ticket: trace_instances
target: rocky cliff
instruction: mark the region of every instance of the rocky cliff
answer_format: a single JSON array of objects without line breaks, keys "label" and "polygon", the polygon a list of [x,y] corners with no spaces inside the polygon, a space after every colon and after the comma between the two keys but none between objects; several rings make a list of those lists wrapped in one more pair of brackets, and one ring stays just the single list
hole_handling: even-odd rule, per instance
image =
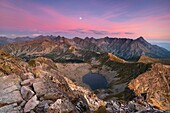
[{"label": "rocky cliff", "polygon": [[140,75],[135,79],[130,82],[129,84],[129,88],[133,90],[138,96],[141,95],[145,95],[146,101],[152,105],[160,109],[165,110],[170,110],[170,76],[170,66],[166,65],[158,64],[153,64],[151,69],[148,71]]}]

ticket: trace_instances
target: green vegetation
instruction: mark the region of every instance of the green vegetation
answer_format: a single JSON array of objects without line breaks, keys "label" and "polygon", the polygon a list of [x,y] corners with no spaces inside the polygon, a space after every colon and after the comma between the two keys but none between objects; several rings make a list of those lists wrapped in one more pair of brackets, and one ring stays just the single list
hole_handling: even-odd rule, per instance
[{"label": "green vegetation", "polygon": [[100,106],[98,110],[93,113],[107,113],[106,108],[105,106]]},{"label": "green vegetation", "polygon": [[[120,86],[124,84],[128,84],[132,79],[134,79],[141,74],[145,72],[151,68],[151,64],[139,63],[123,63],[107,60],[103,65],[109,66],[111,71],[115,71],[117,72],[117,76],[113,80],[108,86],[108,88],[112,90],[112,88],[116,85],[120,85]],[[120,100],[124,100],[126,98],[124,97],[128,98],[132,98],[129,96],[125,96],[127,95],[126,91],[129,92],[128,90],[124,90],[124,91],[119,92],[115,91],[118,93],[113,92],[109,94],[110,95],[106,97],[105,100],[109,99],[114,97]],[[102,65],[98,67],[98,68],[102,66]],[[97,66],[94,67],[97,68]]]},{"label": "green vegetation", "polygon": [[55,55],[53,54],[48,54],[44,55],[44,57],[49,58],[53,60],[55,59]]},{"label": "green vegetation", "polygon": [[127,83],[128,81],[128,83],[133,79],[137,77],[139,75],[145,72],[150,68],[151,68],[151,64],[139,63],[121,63],[110,61],[105,63],[107,64],[106,65],[110,67],[112,70],[117,71],[118,75],[116,76],[121,80],[117,81],[113,81],[111,84],[111,87],[114,83],[114,85],[122,83]]},{"label": "green vegetation", "polygon": [[8,74],[12,73],[12,68],[11,70],[10,66],[3,64],[0,65],[0,70],[6,74]]},{"label": "green vegetation", "polygon": [[36,67],[36,63],[35,60],[31,60],[27,63],[31,66],[34,67]]}]

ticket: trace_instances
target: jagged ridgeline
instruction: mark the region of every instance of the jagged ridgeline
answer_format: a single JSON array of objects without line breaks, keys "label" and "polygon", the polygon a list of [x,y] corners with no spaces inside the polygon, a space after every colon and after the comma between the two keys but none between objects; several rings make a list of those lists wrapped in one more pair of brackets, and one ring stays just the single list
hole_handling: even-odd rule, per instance
[{"label": "jagged ridgeline", "polygon": [[64,38],[66,37],[54,36],[39,36],[35,38],[30,38],[28,37],[12,39],[5,38],[5,37],[1,38],[3,44],[7,44],[8,45],[1,46],[0,49],[5,51],[13,55],[18,56],[25,59],[26,60],[40,56],[44,56],[53,59],[54,61],[67,62],[85,62],[90,58],[94,56],[98,53],[111,53],[125,60],[130,60],[134,61],[138,60],[140,56],[146,56],[154,58],[170,58],[170,52],[167,50],[158,46],[150,44],[142,37],[140,37],[134,40],[133,39],[119,38],[111,38],[107,37],[98,39],[92,38],[88,38],[83,39],[76,37],[72,39]]}]

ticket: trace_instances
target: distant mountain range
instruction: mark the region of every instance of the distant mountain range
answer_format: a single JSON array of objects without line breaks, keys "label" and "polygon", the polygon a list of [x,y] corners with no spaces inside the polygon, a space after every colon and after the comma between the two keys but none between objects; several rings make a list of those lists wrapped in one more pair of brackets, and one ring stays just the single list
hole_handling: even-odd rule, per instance
[{"label": "distant mountain range", "polygon": [[76,37],[72,39],[64,38],[66,37],[56,36],[39,36],[35,38],[30,38],[28,37],[11,39],[4,37],[0,38],[1,45],[0,49],[17,56],[23,57],[24,56],[51,56],[56,58],[60,56],[60,59],[71,59],[79,59],[83,60],[88,55],[84,55],[88,52],[92,54],[105,53],[111,53],[123,59],[128,60],[136,60],[141,56],[148,56],[154,58],[170,58],[170,51],[156,45],[153,45],[149,43],[142,37],[140,37],[134,40],[133,39],[121,38],[111,38],[107,37],[98,39],[85,37],[87,38],[83,39]]},{"label": "distant mountain range", "polygon": [[10,38],[4,37],[0,37],[0,45],[3,45],[11,43],[18,43],[22,42],[29,41],[33,40],[33,38],[27,37],[22,37]]}]

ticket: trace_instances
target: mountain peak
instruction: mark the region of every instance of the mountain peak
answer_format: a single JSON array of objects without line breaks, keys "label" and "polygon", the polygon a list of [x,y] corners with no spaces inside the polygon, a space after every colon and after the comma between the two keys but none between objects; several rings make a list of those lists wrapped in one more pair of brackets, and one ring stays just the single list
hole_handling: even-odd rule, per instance
[{"label": "mountain peak", "polygon": [[146,45],[149,45],[147,44],[151,45],[149,44],[151,43],[147,42],[142,36],[134,40],[135,41],[142,43]]},{"label": "mountain peak", "polygon": [[110,38],[107,36],[103,38],[108,39]]},{"label": "mountain peak", "polygon": [[142,36],[138,38],[135,40],[142,41],[146,41]]},{"label": "mountain peak", "polygon": [[89,37],[85,37],[85,40],[91,39]]}]

